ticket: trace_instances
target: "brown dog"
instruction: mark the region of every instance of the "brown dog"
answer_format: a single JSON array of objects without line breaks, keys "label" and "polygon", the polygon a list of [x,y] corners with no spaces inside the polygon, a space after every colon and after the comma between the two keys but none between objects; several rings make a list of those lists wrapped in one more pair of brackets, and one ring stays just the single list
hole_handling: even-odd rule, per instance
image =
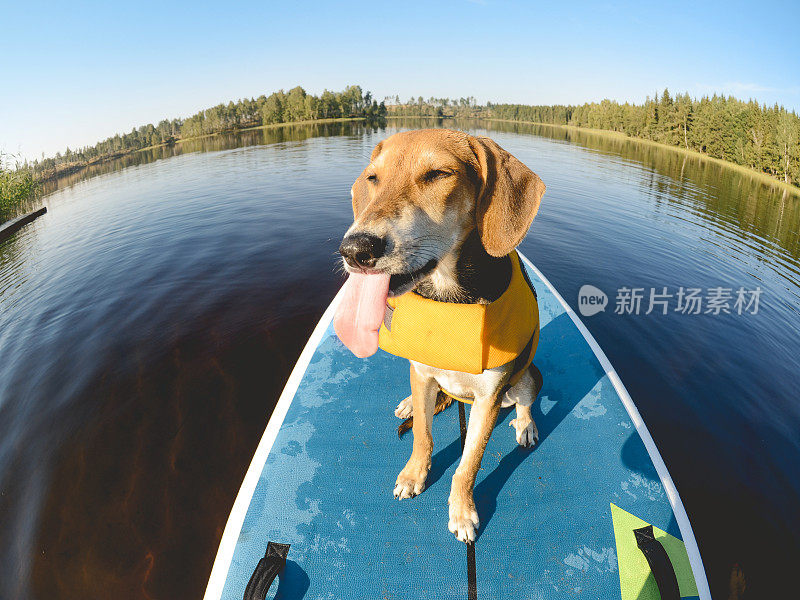
[{"label": "brown dog", "polygon": [[[349,273],[373,275],[385,283],[389,296],[399,296],[409,291],[439,302],[490,304],[508,288],[511,276],[511,253],[527,233],[546,188],[538,176],[493,141],[450,130],[432,129],[397,133],[375,146],[370,163],[351,187],[355,220],[339,248]],[[431,421],[439,388],[473,400],[462,458],[453,478],[449,502],[449,528],[462,542],[473,542],[479,522],[473,498],[473,489],[482,457],[501,405],[516,404],[516,418],[512,422],[518,443],[529,447],[539,439],[529,408],[539,389],[530,372],[503,394],[512,370],[511,363],[474,374],[431,367],[411,360],[411,395],[397,406],[396,415],[403,418],[413,415],[413,452],[397,479],[394,494],[398,499],[410,498],[422,492],[431,464],[432,446]],[[377,336],[355,342],[354,352],[365,357],[377,349]]]}]

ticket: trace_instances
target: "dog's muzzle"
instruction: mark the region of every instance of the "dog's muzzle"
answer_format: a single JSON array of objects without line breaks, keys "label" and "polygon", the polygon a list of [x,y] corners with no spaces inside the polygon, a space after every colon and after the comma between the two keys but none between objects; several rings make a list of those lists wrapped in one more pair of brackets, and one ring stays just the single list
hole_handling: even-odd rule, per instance
[{"label": "dog's muzzle", "polygon": [[386,240],[371,234],[365,233],[355,233],[345,237],[342,242],[339,248],[340,253],[349,266],[360,269],[368,269],[374,267],[378,259],[383,256],[386,248]]}]

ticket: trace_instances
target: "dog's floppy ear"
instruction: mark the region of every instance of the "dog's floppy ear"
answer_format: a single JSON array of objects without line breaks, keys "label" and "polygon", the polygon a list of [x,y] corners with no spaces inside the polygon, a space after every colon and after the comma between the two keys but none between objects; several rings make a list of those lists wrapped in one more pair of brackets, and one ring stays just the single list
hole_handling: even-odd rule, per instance
[{"label": "dog's floppy ear", "polygon": [[490,255],[498,257],[507,255],[519,244],[526,234],[539,208],[540,202],[545,190],[545,186],[541,179],[520,161],[503,149],[491,139],[483,137],[477,138],[472,137],[468,140],[477,160],[478,194],[475,213],[477,229],[484,247]]},{"label": "dog's floppy ear", "polygon": [[[351,193],[354,216],[355,220],[370,202],[366,178],[366,168],[355,181],[351,189]],[[379,142],[374,148],[370,158],[370,162],[374,161],[380,153],[382,148],[382,142]]]}]

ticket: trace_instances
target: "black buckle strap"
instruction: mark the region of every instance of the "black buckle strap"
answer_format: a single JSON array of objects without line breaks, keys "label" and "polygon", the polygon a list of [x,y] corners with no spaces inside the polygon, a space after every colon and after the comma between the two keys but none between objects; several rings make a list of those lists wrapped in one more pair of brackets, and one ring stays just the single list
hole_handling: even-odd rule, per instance
[{"label": "black buckle strap", "polygon": [[643,553],[654,576],[661,600],[680,600],[679,588],[673,566],[663,546],[654,536],[653,525],[648,526],[633,530],[638,547]]},{"label": "black buckle strap", "polygon": [[258,563],[248,583],[243,596],[243,600],[265,600],[268,591],[271,585],[280,572],[284,568],[290,545],[277,543],[269,541],[267,546],[265,555]]}]

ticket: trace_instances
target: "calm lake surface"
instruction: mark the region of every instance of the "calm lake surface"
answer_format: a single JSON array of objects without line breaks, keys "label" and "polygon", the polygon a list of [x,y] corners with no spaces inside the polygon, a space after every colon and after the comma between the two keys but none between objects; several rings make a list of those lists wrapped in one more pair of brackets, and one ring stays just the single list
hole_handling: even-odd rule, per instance
[{"label": "calm lake surface", "polygon": [[[521,247],[577,311],[579,287],[590,283],[609,294],[608,310],[584,319],[626,384],[663,455],[692,521],[715,598],[787,597],[795,594],[800,532],[800,198],[733,170],[654,146],[554,128],[504,123],[392,121],[384,128],[351,123],[269,129],[215,137],[131,156],[64,181],[46,200],[49,212],[0,246],[0,598],[133,598],[186,599],[201,597],[231,505],[281,389],[310,332],[341,283],[335,251],[352,218],[349,189],[377,142],[400,129],[443,125],[490,136],[536,171],[548,186],[537,220]],[[681,314],[673,297],[666,316],[658,309],[645,316],[650,288],[675,294],[679,288],[761,288],[758,314]],[[641,314],[614,314],[618,288],[645,288]]]}]

